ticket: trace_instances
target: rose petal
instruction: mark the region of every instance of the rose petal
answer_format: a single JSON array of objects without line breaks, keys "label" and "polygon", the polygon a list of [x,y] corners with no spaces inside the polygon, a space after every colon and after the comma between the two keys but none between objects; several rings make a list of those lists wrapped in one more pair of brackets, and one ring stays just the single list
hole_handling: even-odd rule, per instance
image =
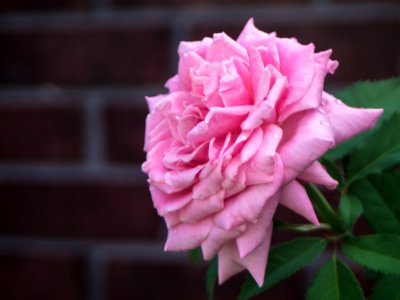
[{"label": "rose petal", "polygon": [[187,138],[189,142],[193,145],[201,143],[214,137],[218,137],[226,134],[230,132],[235,132],[239,129],[241,124],[252,107],[248,105],[246,106],[224,107],[212,107],[206,116],[205,120],[197,124],[188,134]]},{"label": "rose petal", "polygon": [[150,191],[154,205],[159,215],[162,216],[170,212],[176,211],[184,206],[192,200],[192,195],[189,191],[185,191],[177,193],[172,194],[168,194],[159,189],[155,185],[150,185]]},{"label": "rose petal", "polygon": [[227,243],[242,234],[246,227],[246,225],[242,225],[234,229],[229,230],[225,230],[216,226],[213,226],[207,238],[203,242],[201,246],[204,259],[209,260],[213,258],[221,249]]},{"label": "rose petal", "polygon": [[213,41],[207,49],[206,54],[206,60],[212,62],[219,62],[225,60],[227,60],[232,57],[238,57],[248,61],[248,57],[245,49],[239,44],[224,33],[218,33],[213,35]]},{"label": "rose petal", "polygon": [[185,222],[196,222],[205,217],[206,217],[223,209],[224,205],[224,199],[225,191],[221,189],[219,192],[213,195],[206,199],[200,199],[202,200],[194,199],[185,206],[179,210],[179,217],[180,221]]},{"label": "rose petal", "polygon": [[276,33],[271,33],[269,34],[258,29],[254,25],[254,20],[251,18],[247,23],[236,41],[240,44],[249,50],[251,47],[255,47],[259,49],[262,59],[264,66],[271,65],[279,69],[279,58],[277,49],[275,41],[276,41]]},{"label": "rose petal", "polygon": [[315,161],[305,170],[298,176],[298,178],[304,181],[322,185],[326,186],[329,189],[335,189],[338,183],[335,179],[332,178],[322,165],[317,161]]},{"label": "rose petal", "polygon": [[219,283],[221,284],[229,278],[234,275],[247,268],[259,286],[262,286],[264,279],[270,245],[270,238],[272,234],[272,223],[266,228],[266,238],[260,246],[244,258],[240,258],[237,246],[232,242],[225,245],[218,253],[218,267]]},{"label": "rose petal", "polygon": [[286,183],[291,181],[301,173],[320,157],[329,149],[334,145],[334,136],[328,120],[325,115],[319,113],[313,110],[310,110],[305,112],[299,113],[285,121],[282,127],[283,133],[283,138],[279,147],[278,152],[281,156],[285,169],[285,177],[284,182]]},{"label": "rose petal", "polygon": [[222,183],[224,179],[222,175],[221,166],[222,168],[222,161],[221,159],[211,172],[206,176],[201,176],[200,180],[193,187],[193,199],[200,200],[206,199],[218,193],[222,188]]},{"label": "rose petal", "polygon": [[198,247],[207,237],[210,232],[212,227],[212,223],[211,219],[207,218],[202,220],[195,223],[186,224],[182,223],[172,227],[168,231],[168,237],[165,246],[165,251],[179,251],[192,249]]},{"label": "rose petal", "polygon": [[270,183],[250,186],[240,193],[226,200],[224,210],[218,213],[214,217],[215,224],[224,229],[229,230],[246,222],[253,222],[258,219],[267,200],[275,194],[280,187],[283,177],[283,172],[282,163],[278,155],[276,158],[274,169],[274,181]]},{"label": "rose petal", "polygon": [[232,276],[244,270],[246,268],[237,262],[238,258],[238,253],[236,244],[233,242],[229,243],[225,244],[218,254],[218,274],[219,284],[223,283]]},{"label": "rose petal", "polygon": [[249,162],[246,166],[246,184],[248,185],[261,184],[271,182],[274,178],[274,168],[275,156],[276,150],[282,137],[282,132],[281,128],[273,124],[263,126],[264,133],[262,142],[259,148],[260,149]]},{"label": "rose petal", "polygon": [[195,52],[196,53],[203,58],[205,58],[206,53],[207,49],[211,44],[212,43],[212,39],[208,37],[207,37],[205,38],[204,38],[200,41],[194,41],[188,42],[186,41],[180,42],[178,49],[178,53],[180,57],[183,57],[185,53],[191,52]]},{"label": "rose petal", "polygon": [[260,149],[261,144],[263,139],[263,132],[260,127],[254,130],[254,131],[244,145],[240,154],[241,163],[245,163],[246,162],[256,154]]},{"label": "rose petal", "polygon": [[[332,50],[327,50],[327,51],[316,53],[314,56],[315,60],[314,69],[315,67],[314,74],[312,81],[305,94],[301,98],[294,102],[290,102],[290,100],[285,100],[285,104],[281,108],[280,112],[279,121],[282,122],[286,119],[291,115],[297,112],[309,109],[316,108],[320,106],[322,95],[323,88],[325,77],[328,71],[328,67],[329,57],[331,56]],[[293,89],[289,89],[289,92]]]},{"label": "rose petal", "polygon": [[334,132],[335,139],[336,143],[340,143],[360,133],[361,132],[374,127],[377,121],[383,112],[383,109],[366,109],[349,107],[333,96],[324,92],[323,95],[323,102],[322,109],[325,111]]},{"label": "rose petal", "polygon": [[280,68],[281,74],[283,74],[287,77],[289,88],[282,107],[287,107],[304,96],[308,90],[312,82],[315,71],[314,44],[304,45],[300,44],[295,39],[279,38],[276,42],[280,60]]},{"label": "rose petal", "polygon": [[305,218],[315,225],[319,225],[319,222],[315,213],[311,202],[304,188],[298,181],[294,180],[288,184],[283,188],[281,193],[280,204],[281,204],[292,210]]},{"label": "rose petal", "polygon": [[250,76],[252,84],[255,105],[258,105],[267,95],[269,90],[271,78],[271,74],[269,68],[265,68],[260,54],[258,50],[254,47],[249,48],[249,62]]},{"label": "rose petal", "polygon": [[203,169],[203,165],[199,165],[192,168],[190,168],[182,170],[177,170],[169,171],[165,172],[165,183],[171,187],[171,188],[174,192],[178,192],[194,184],[197,180],[197,176],[202,169]]},{"label": "rose petal", "polygon": [[268,227],[271,225],[276,208],[278,204],[279,196],[275,195],[273,198],[268,199],[257,222],[248,224],[246,229],[244,233],[239,236],[236,240],[237,247],[241,258],[243,258],[247,256],[258,247],[267,239],[271,239],[271,236],[268,236]]},{"label": "rose petal", "polygon": [[269,253],[271,239],[272,233],[272,229],[273,227],[271,222],[266,229],[266,237],[262,244],[257,248],[245,257],[241,259],[241,264],[250,272],[252,276],[255,280],[259,287],[261,287],[264,281],[265,271],[267,266],[267,262]]},{"label": "rose petal", "polygon": [[204,62],[204,59],[196,53],[192,51],[188,52],[184,52],[180,57],[178,69],[178,73],[181,85],[187,90],[191,90],[192,83],[191,70],[199,65]]}]

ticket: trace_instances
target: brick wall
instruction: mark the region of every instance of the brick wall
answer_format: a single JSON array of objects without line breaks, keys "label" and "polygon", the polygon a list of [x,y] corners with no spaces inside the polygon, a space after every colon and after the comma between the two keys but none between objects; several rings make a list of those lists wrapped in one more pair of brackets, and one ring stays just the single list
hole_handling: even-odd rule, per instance
[{"label": "brick wall", "polygon": [[[166,0],[2,0],[0,4],[0,288],[0,299],[83,299],[87,300],[144,299],[206,299],[204,288],[204,265],[192,265],[184,253],[163,253],[164,226],[152,206],[144,176],[141,172],[144,121],[147,110],[143,95],[152,95],[162,91],[163,82],[175,73],[177,60],[176,49],[179,41],[195,39],[223,30],[235,37],[249,17],[255,17],[257,26],[266,31],[277,31],[279,36],[296,36],[302,43],[315,42],[319,50],[334,48],[334,57],[342,63],[336,75],[328,80],[328,89],[333,90],[358,79],[377,79],[400,75],[400,6],[398,1],[290,0],[206,0],[202,1]],[[304,284],[310,277],[311,269],[278,285],[269,292],[270,299],[301,299],[304,292]],[[217,299],[234,299],[242,276],[238,276],[217,290]]]}]

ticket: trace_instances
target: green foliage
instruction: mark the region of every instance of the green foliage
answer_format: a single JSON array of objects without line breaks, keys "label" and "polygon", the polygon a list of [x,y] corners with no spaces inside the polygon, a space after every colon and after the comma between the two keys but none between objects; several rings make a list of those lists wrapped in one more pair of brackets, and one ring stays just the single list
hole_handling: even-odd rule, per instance
[{"label": "green foliage", "polygon": [[248,275],[240,292],[239,299],[242,300],[248,299],[268,289],[283,279],[293,274],[316,259],[324,250],[327,244],[326,240],[319,238],[299,238],[274,247],[270,250],[265,279],[262,287],[258,287],[254,280]]},{"label": "green foliage", "polygon": [[400,161],[400,113],[396,113],[368,138],[366,142],[356,149],[350,157],[350,161],[347,167],[347,172],[348,180],[346,187],[350,186],[351,183],[364,178],[372,174],[379,173],[399,163]]},{"label": "green foliage", "polygon": [[372,294],[369,299],[370,300],[386,300],[384,299],[393,300],[400,300],[400,276],[385,276],[378,281],[373,290]]},{"label": "green foliage", "polygon": [[341,218],[342,220],[345,224],[347,228],[352,229],[353,226],[356,221],[360,216],[363,211],[363,207],[360,201],[356,196],[352,195],[343,195],[340,199],[339,209]]},{"label": "green foliage", "polygon": [[[347,104],[354,107],[377,108],[383,108],[384,112],[377,124],[376,128],[380,127],[381,123],[391,117],[392,114],[396,112],[400,112],[400,78],[398,78],[372,82],[371,81],[359,82],[340,92],[336,96]],[[339,145],[327,153],[325,157],[331,160],[336,160],[342,158],[350,153],[355,148],[363,142],[374,130],[369,130]]]},{"label": "green foliage", "polygon": [[364,215],[371,227],[378,233],[395,233],[400,234],[400,175],[396,171],[378,176],[374,176],[369,180],[364,180],[355,184],[351,191],[361,199],[364,209]]},{"label": "green foliage", "polygon": [[338,260],[333,256],[320,270],[316,276],[312,285],[308,291],[306,299],[309,300],[360,300],[365,299],[361,287],[350,269],[345,264]]},{"label": "green foliage", "polygon": [[344,254],[352,260],[357,263],[372,270],[373,270],[389,274],[400,274],[400,235],[390,234],[374,234],[376,235],[371,235],[356,237],[346,240],[342,248]]},{"label": "green foliage", "polygon": [[216,255],[211,261],[208,268],[206,276],[206,289],[210,300],[212,300],[214,299],[214,295],[215,285],[217,281],[218,275],[218,260]]}]

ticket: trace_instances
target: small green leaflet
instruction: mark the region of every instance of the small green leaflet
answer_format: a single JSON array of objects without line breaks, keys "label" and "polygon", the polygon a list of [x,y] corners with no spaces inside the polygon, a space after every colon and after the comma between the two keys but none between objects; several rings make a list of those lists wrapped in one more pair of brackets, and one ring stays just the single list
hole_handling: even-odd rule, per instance
[{"label": "small green leaflet", "polygon": [[390,234],[377,234],[373,235],[362,236],[349,239],[343,244],[342,250],[345,255],[355,262],[369,269],[389,274],[400,274],[400,235]]},{"label": "small green leaflet", "polygon": [[242,287],[239,297],[240,300],[246,300],[268,289],[283,279],[293,274],[303,267],[313,262],[324,250],[327,244],[326,240],[319,238],[298,238],[271,248],[269,255],[266,273],[264,283],[260,289],[250,275],[248,275]]},{"label": "small green leaflet", "polygon": [[[384,112],[377,124],[377,129],[383,121],[391,117],[392,114],[396,112],[400,112],[400,78],[396,78],[392,79],[370,82],[372,81],[359,82],[340,92],[336,96],[348,105],[355,107],[374,108],[383,108]],[[325,157],[331,160],[337,160],[347,155],[357,146],[362,143],[365,138],[370,135],[373,130],[369,130],[366,132],[362,133],[355,137],[338,145],[338,146],[328,152]]]},{"label": "small green leaflet", "polygon": [[400,276],[385,276],[377,282],[369,299],[370,300],[386,300],[384,299],[393,300],[400,300]]},{"label": "small green leaflet", "polygon": [[365,299],[361,288],[357,280],[349,267],[339,260],[338,261],[334,255],[319,271],[316,276],[314,281],[308,291],[306,299],[309,300],[361,300]]},{"label": "small green leaflet", "polygon": [[356,221],[363,211],[363,207],[359,199],[353,195],[347,195],[349,194],[345,195],[342,195],[340,199],[339,210],[341,219],[343,221],[347,228],[352,229],[353,226]]},{"label": "small green leaflet", "polygon": [[206,289],[210,300],[213,300],[214,298],[214,293],[215,285],[217,281],[218,275],[218,260],[216,255],[211,261],[208,268],[206,276]]},{"label": "small green leaflet", "polygon": [[348,181],[346,187],[357,180],[362,179],[372,174],[381,172],[399,163],[400,161],[400,113],[396,113],[368,138],[368,140],[354,151],[350,158],[350,161],[347,167],[347,175]]},{"label": "small green leaflet", "polygon": [[386,173],[379,176],[373,176],[370,180],[365,180],[355,183],[351,191],[361,199],[364,210],[364,215],[371,227],[378,233],[395,233],[400,234],[400,175],[394,171],[390,173]]}]

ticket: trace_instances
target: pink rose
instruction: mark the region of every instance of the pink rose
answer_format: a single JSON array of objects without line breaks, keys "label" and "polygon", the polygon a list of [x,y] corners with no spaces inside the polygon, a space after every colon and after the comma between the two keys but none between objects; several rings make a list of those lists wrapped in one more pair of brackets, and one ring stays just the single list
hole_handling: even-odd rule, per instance
[{"label": "pink rose", "polygon": [[331,50],[316,53],[313,44],[303,45],[292,39],[276,37],[275,33],[268,34],[257,29],[251,18],[236,41],[222,32],[196,42],[182,42],[179,47],[179,72],[166,83],[169,93],[147,98],[150,112],[146,122],[145,149],[147,157],[142,170],[148,174],[151,194],[155,206],[160,216],[164,217],[168,230],[168,237],[165,247],[168,251],[186,250],[201,246],[204,258],[208,260],[218,253],[220,282],[247,268],[260,286],[263,282],[272,232],[272,219],[278,204],[284,205],[314,224],[319,224],[311,203],[301,182],[310,182],[334,188],[337,182],[329,176],[318,160],[325,152],[339,143],[373,126],[382,113],[381,109],[358,109],[349,107],[323,91],[324,78],[328,72],[332,74],[339,63],[330,60]]}]

